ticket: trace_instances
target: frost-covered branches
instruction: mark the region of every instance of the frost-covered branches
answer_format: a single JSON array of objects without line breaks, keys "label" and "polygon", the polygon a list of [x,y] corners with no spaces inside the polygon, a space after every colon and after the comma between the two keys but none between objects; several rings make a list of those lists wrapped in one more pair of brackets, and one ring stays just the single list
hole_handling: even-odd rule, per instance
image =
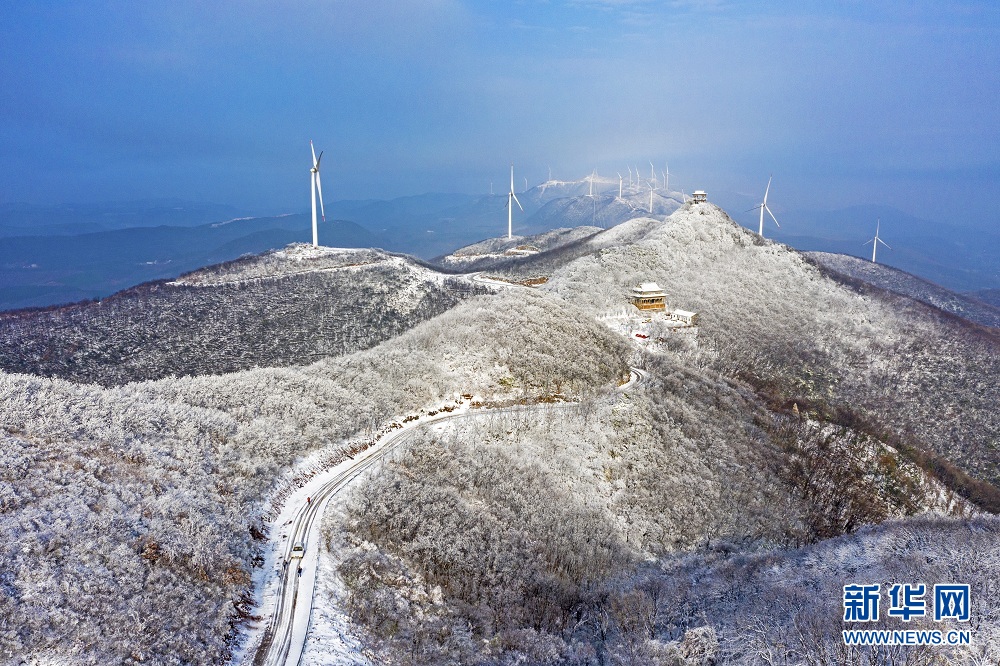
[{"label": "frost-covered branches", "polygon": [[627,374],[627,349],[620,339],[570,306],[556,307],[538,293],[475,298],[375,348],[303,367],[261,369],[220,376],[178,377],[111,388],[29,376],[0,374],[0,609],[0,660],[43,655],[83,663],[220,663],[228,653],[232,625],[247,613],[250,575],[258,556],[257,540],[267,532],[262,503],[278,478],[296,459],[320,447],[343,452],[373,437],[390,421],[468,393],[499,402],[536,401],[554,394],[584,395],[612,385]]}]

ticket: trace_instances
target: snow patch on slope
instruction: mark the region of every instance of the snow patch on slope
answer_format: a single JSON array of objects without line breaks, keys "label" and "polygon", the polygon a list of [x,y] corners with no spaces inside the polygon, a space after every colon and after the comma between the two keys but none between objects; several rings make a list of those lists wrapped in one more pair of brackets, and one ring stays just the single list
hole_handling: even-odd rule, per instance
[{"label": "snow patch on slope", "polygon": [[247,257],[187,274],[170,283],[174,285],[209,287],[242,283],[253,280],[270,279],[311,272],[346,268],[383,262],[391,256],[377,249],[361,249],[316,247],[303,243],[295,243],[282,249],[255,256]]}]

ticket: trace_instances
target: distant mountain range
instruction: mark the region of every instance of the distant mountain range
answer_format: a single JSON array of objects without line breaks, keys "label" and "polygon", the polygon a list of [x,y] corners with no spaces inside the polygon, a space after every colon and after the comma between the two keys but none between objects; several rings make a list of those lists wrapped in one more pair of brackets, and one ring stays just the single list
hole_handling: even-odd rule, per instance
[{"label": "distant mountain range", "polygon": [[170,226],[192,226],[250,216],[249,212],[230,206],[219,204],[190,202],[178,199],[152,199],[127,202],[110,202],[83,204],[61,204],[50,206],[16,203],[0,205],[0,237],[29,236],[71,235],[137,227]]},{"label": "distant mountain range", "polygon": [[[830,211],[802,210],[788,210],[778,213],[781,228],[777,228],[769,221],[765,228],[765,236],[804,251],[815,251],[850,255],[862,258],[871,258],[871,245],[865,245],[874,235],[877,221],[881,221],[880,237],[891,246],[892,250],[879,246],[878,262],[904,270],[956,291],[971,291],[1000,288],[1000,232],[968,226],[943,225],[938,220],[917,218],[889,206],[867,205],[847,207]],[[734,219],[754,231],[758,230],[759,219],[755,211],[745,211],[753,204],[749,198],[722,194],[720,204],[732,213]]]},{"label": "distant mountain range", "polygon": [[[143,282],[173,277],[206,265],[228,261],[248,253],[258,253],[307,239],[310,222],[306,214],[243,219],[192,226],[136,227],[71,235],[23,236],[0,239],[0,309],[46,306],[102,297]],[[370,247],[384,245],[381,239],[353,222],[344,221],[324,226],[324,243],[339,247]]]},{"label": "distant mountain range", "polygon": [[[255,218],[233,207],[168,200],[127,203],[44,206],[0,205],[0,310],[44,306],[101,297],[146,281],[169,278],[198,267],[309,240],[310,222],[308,213]],[[764,235],[799,249],[862,256],[869,251],[863,243],[874,234],[874,219],[882,219],[882,236],[894,249],[881,248],[880,261],[958,291],[980,291],[974,298],[996,303],[989,290],[1000,289],[1000,235],[966,228],[940,229],[935,222],[914,218],[892,208],[869,206],[822,212],[781,211],[782,228],[769,227]],[[461,247],[506,234],[506,194],[479,196],[439,193],[384,200],[336,201],[326,207],[331,220],[320,225],[320,243],[334,247],[378,247],[427,259],[444,256]],[[513,231],[516,236],[534,235],[561,228],[608,228],[648,211],[651,203],[655,215],[669,215],[681,205],[682,193],[624,187],[620,199],[618,179],[597,178],[574,181],[550,181],[516,194],[524,211],[514,206]],[[742,211],[749,206],[747,197],[723,193],[714,198],[725,209]],[[756,230],[754,213],[734,213],[737,222]]]}]

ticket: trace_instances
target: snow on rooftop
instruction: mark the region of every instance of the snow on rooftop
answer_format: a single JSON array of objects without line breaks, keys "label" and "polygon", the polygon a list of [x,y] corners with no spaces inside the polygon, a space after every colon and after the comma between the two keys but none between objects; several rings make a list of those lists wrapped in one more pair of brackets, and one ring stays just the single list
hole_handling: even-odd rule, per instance
[{"label": "snow on rooftop", "polygon": [[633,294],[640,295],[638,294],[645,295],[657,296],[665,294],[656,282],[645,282],[633,288]]}]

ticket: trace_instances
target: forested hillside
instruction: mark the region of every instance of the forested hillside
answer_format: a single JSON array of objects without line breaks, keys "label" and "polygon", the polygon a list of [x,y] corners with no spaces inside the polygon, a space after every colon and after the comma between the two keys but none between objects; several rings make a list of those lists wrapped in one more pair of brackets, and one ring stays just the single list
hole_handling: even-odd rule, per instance
[{"label": "forested hillside", "polygon": [[[333,463],[367,445],[397,419],[476,396],[475,415],[421,438],[356,486],[351,501],[326,524],[327,571],[336,577],[354,631],[379,664],[622,664],[799,663],[830,651],[837,624],[802,612],[809,631],[779,657],[760,657],[769,641],[801,629],[792,619],[741,613],[744,588],[757,589],[778,608],[798,608],[800,585],[828,594],[862,566],[874,576],[928,576],[955,569],[970,583],[995,579],[995,512],[1000,511],[998,441],[1000,334],[863,283],[837,281],[801,254],[741,229],[714,205],[686,205],[664,220],[638,218],[605,231],[559,232],[538,255],[506,258],[495,274],[514,282],[541,275],[549,280],[536,289],[490,287],[378,251],[317,250],[296,246],[131,290],[104,302],[0,317],[5,368],[0,386],[0,662],[225,664],[251,607],[251,580],[271,527],[269,505],[289,490],[295,463],[314,451]],[[666,288],[669,306],[700,312],[701,326],[651,349],[636,345],[596,319],[623,309],[631,286],[647,280]],[[996,660],[995,592],[983,591],[980,658]],[[646,379],[620,389],[631,365],[646,368]],[[902,651],[896,663],[928,663],[926,651]],[[872,655],[858,652],[837,662],[856,664]],[[926,549],[938,559],[924,566],[916,555]],[[933,653],[962,664],[963,652]],[[983,557],[962,558],[967,545]]]},{"label": "forested hillside", "polygon": [[[542,408],[499,418],[466,419],[446,434],[426,438],[357,492],[345,516],[332,516],[327,527],[328,548],[336,557],[346,592],[345,607],[382,663],[672,664],[687,651],[695,663],[712,663],[719,645],[697,647],[698,631],[685,639],[685,631],[705,625],[707,611],[732,652],[739,641],[721,621],[722,606],[709,591],[699,596],[689,577],[696,561],[706,569],[734,554],[776,553],[887,520],[927,512],[961,517],[975,510],[911,462],[866,435],[845,429],[825,429],[808,420],[773,415],[760,399],[710,370],[692,367],[682,358],[662,357],[649,361],[650,381],[619,394],[614,393],[574,406]],[[718,579],[736,586],[753,571]],[[776,638],[783,625],[773,617],[768,636]],[[779,589],[772,596],[790,604]],[[689,645],[668,644],[684,638]]]},{"label": "forested hillside", "polygon": [[807,256],[834,272],[842,275],[849,279],[855,279],[909,297],[971,321],[995,328],[1000,328],[1000,308],[976,298],[950,291],[933,283],[895,268],[846,255],[821,252],[808,252]]},{"label": "forested hillside", "polygon": [[250,574],[256,562],[260,539],[270,531],[263,512],[267,497],[284,483],[281,474],[299,457],[324,446],[335,459],[362,445],[392,420],[467,392],[498,400],[529,399],[559,390],[578,398],[620,380],[627,372],[624,342],[572,308],[552,309],[534,293],[475,298],[372,349],[299,367],[254,370],[215,377],[175,378],[108,389],[24,375],[0,374],[0,427],[5,432],[0,454],[0,560],[3,569],[0,600],[0,663],[53,659],[86,664],[126,663],[217,664],[224,662],[234,635],[231,626],[248,612]]},{"label": "forested hillside", "polygon": [[280,251],[197,271],[177,280],[140,285],[103,300],[39,310],[0,313],[0,369],[109,385],[180,375],[216,374],[252,368],[293,365],[368,348],[448,309],[462,299],[488,290],[467,280],[440,275],[401,258],[373,250],[343,250],[313,251],[309,246],[299,245]]},{"label": "forested hillside", "polygon": [[[332,588],[377,662],[436,664],[991,663],[1000,656],[996,590],[987,585],[997,576],[996,520],[981,515],[1000,511],[997,411],[1000,341],[992,332],[911,300],[864,284],[839,282],[800,254],[741,229],[714,205],[688,205],[664,221],[646,218],[498,267],[495,273],[513,282],[542,275],[550,279],[538,289],[559,303],[572,303],[594,317],[623,310],[632,285],[653,280],[667,290],[669,307],[695,310],[702,315],[697,337],[666,341],[659,352],[636,353],[651,379],[620,394],[610,393],[581,405],[468,422],[425,440],[356,491],[352,504],[328,521],[329,572],[336,571],[342,586]],[[979,643],[964,649],[845,650],[840,635],[839,592],[854,581],[968,581],[977,591]]]},{"label": "forested hillside", "polygon": [[700,362],[751,384],[776,405],[795,403],[849,426],[860,418],[916,446],[938,453],[983,480],[1000,486],[1000,458],[997,454],[1000,413],[994,406],[1000,402],[1000,332],[969,324],[920,303],[878,290],[855,290],[839,284],[793,249],[762,240],[731,221],[721,210],[709,204],[688,205],[663,222],[647,219],[632,220],[572,248],[571,261],[555,261],[572,246],[527,260],[522,268],[507,271],[510,278],[551,270],[551,279],[540,288],[598,314],[623,308],[629,288],[641,281],[655,281],[667,291],[669,306],[700,312]]}]

